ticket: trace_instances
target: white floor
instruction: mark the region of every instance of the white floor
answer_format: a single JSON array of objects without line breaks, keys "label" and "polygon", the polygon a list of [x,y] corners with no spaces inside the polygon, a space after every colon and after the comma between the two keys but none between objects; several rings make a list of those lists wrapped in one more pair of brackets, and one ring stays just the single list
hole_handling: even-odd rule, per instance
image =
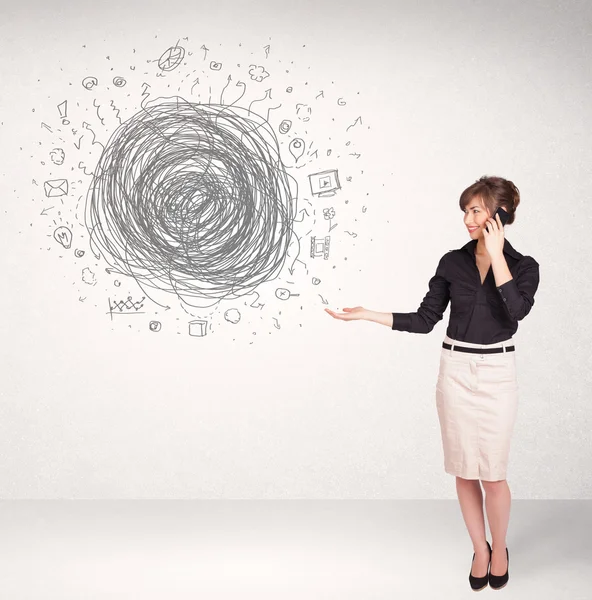
[{"label": "white floor", "polygon": [[[0,500],[0,596],[1,600],[188,599],[294,600],[457,599],[475,597],[467,581],[473,550],[456,500],[291,500],[117,500]],[[485,589],[475,598],[488,594],[508,599],[592,600],[592,500],[513,500],[507,543],[510,555],[510,583],[502,590]]]}]

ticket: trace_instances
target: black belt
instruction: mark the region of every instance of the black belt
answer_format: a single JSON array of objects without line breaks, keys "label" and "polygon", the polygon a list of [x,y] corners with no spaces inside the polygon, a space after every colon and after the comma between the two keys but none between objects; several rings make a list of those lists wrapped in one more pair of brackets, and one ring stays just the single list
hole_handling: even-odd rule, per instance
[{"label": "black belt", "polygon": [[[483,348],[483,349],[460,346],[454,344],[454,351],[457,351],[471,353],[484,354],[501,353],[505,350],[503,347],[495,348]],[[510,352],[515,350],[515,346],[505,346],[506,352]],[[442,346],[446,349],[451,349],[453,345],[443,342]]]}]

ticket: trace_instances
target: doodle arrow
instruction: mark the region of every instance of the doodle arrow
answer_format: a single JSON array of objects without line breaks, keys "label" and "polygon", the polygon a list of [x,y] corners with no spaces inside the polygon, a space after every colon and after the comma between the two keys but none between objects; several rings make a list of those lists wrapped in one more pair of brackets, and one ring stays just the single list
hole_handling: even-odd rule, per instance
[{"label": "doodle arrow", "polygon": [[354,122],[354,123],[346,128],[346,131],[353,127],[357,124],[362,124],[362,121],[360,115]]},{"label": "doodle arrow", "polygon": [[246,91],[246,84],[243,82],[239,80],[235,85],[236,87],[241,86],[243,86],[243,90],[241,94],[237,99],[232,102],[230,106],[234,105],[237,102],[245,95]]},{"label": "doodle arrow", "polygon": [[254,103],[259,102],[261,102],[268,98],[271,99],[271,88],[267,90],[266,89],[265,95],[263,98],[254,100],[249,106],[249,110],[248,108],[249,114],[251,111],[251,107]]},{"label": "doodle arrow", "polygon": [[220,104],[223,104],[223,97],[224,93],[229,85],[231,80],[231,75],[228,75],[227,82],[227,83],[222,90],[220,96]]},{"label": "doodle arrow", "polygon": [[45,211],[48,211],[54,208],[53,205],[52,207],[46,208],[44,208],[40,214],[42,215],[46,215],[48,213]]}]

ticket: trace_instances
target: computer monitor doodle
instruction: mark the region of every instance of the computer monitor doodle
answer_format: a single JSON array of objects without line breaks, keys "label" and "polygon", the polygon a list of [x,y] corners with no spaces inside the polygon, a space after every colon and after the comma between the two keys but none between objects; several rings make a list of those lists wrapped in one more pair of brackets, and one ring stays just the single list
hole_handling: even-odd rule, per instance
[{"label": "computer monitor doodle", "polygon": [[337,189],[341,189],[337,170],[332,169],[309,175],[309,179],[312,196],[327,197],[335,195]]}]

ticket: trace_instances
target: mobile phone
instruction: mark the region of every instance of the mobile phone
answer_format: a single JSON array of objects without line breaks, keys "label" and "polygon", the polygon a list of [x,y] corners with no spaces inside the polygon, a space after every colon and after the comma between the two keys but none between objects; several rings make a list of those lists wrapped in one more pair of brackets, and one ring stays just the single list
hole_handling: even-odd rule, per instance
[{"label": "mobile phone", "polygon": [[502,226],[505,226],[510,216],[508,212],[503,209],[502,207],[498,207],[493,217],[493,219],[497,221],[496,219],[496,215],[500,214],[499,215]]}]

